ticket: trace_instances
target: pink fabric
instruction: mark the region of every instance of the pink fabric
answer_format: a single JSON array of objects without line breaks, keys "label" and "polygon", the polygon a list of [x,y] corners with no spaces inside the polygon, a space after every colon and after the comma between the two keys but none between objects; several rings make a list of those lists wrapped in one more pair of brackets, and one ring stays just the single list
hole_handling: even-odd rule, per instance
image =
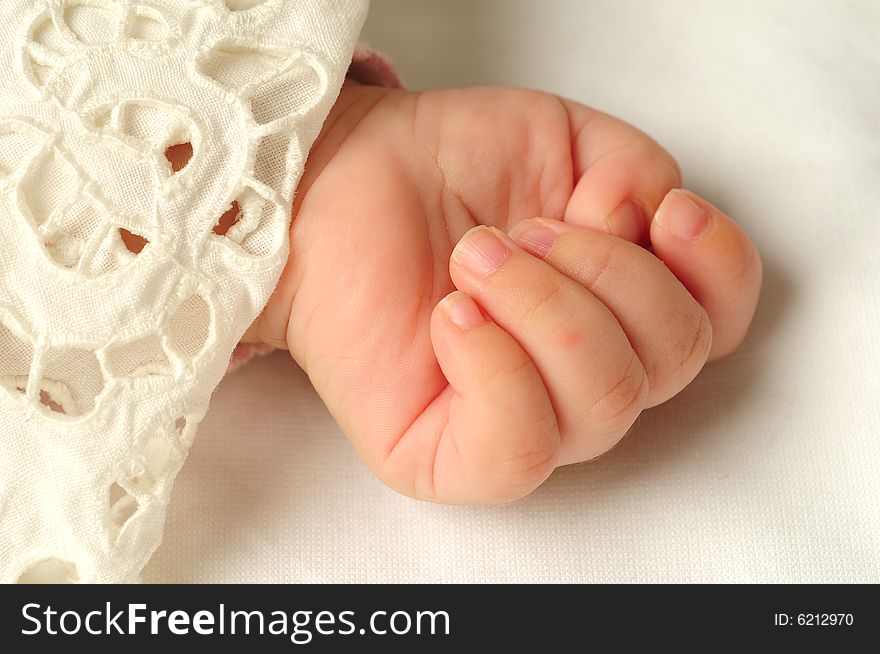
[{"label": "pink fabric", "polygon": [[[362,84],[376,86],[382,86],[395,89],[405,88],[396,71],[392,61],[381,53],[370,48],[366,43],[360,42],[356,47],[348,73],[350,78]],[[276,349],[266,343],[240,343],[233,352],[227,371],[227,375],[241,367],[256,356],[265,356]]]},{"label": "pink fabric", "polygon": [[365,85],[380,86],[396,89],[403,89],[404,85],[396,71],[393,62],[383,54],[371,48],[365,42],[359,42],[356,47],[348,73],[349,77]]},{"label": "pink fabric", "polygon": [[276,349],[270,345],[265,343],[239,343],[234,350],[227,369],[227,374],[231,373],[252,359],[257,356],[265,356]]}]

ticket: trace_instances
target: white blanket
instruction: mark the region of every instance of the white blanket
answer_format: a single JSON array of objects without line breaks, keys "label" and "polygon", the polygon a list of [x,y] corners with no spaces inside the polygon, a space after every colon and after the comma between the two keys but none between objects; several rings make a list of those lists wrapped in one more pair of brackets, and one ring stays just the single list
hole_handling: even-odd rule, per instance
[{"label": "white blanket", "polygon": [[417,503],[386,490],[360,463],[299,370],[281,353],[235,372],[221,386],[174,492],[164,543],[145,572],[144,580],[174,582],[625,582],[808,582],[880,581],[880,256],[880,4],[872,1],[728,2],[572,0],[382,0],[373,6],[366,37],[396,58],[413,88],[493,83],[524,85],[564,94],[623,117],[652,134],[681,159],[687,185],[736,217],[760,246],[766,268],[765,290],[750,338],[734,356],[710,367],[681,396],[643,415],[635,432],[610,454],[592,463],[560,470],[539,491],[519,504],[489,508],[454,508]]}]

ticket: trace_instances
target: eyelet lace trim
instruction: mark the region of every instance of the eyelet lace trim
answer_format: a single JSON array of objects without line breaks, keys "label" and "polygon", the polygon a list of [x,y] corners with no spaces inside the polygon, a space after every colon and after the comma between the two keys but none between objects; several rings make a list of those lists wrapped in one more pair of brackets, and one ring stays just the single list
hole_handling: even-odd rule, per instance
[{"label": "eyelet lace trim", "polygon": [[171,487],[238,339],[267,301],[287,258],[290,205],[308,152],[340,88],[366,9],[366,0],[3,0],[0,7],[0,302],[0,581],[132,581],[159,544]]}]

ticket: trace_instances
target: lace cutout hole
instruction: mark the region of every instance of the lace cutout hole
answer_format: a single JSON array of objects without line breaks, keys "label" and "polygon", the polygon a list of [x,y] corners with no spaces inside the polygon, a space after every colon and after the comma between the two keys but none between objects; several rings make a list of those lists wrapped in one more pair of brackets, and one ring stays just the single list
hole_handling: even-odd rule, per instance
[{"label": "lace cutout hole", "polygon": [[256,257],[264,257],[269,256],[278,249],[283,238],[283,232],[285,228],[285,220],[284,213],[273,203],[266,201],[261,210],[259,224],[241,240],[241,247],[248,253]]},{"label": "lace cutout hole", "polygon": [[36,43],[51,51],[65,53],[71,50],[72,45],[57,28],[50,14],[46,14],[45,16],[35,22],[31,35],[31,40]]},{"label": "lace cutout hole", "polygon": [[166,428],[160,428],[149,438],[142,448],[139,463],[141,467],[139,475],[133,479],[138,491],[145,494],[154,494],[159,490],[159,486],[165,482],[178,463],[183,459],[178,455],[179,449],[174,437],[174,433]]},{"label": "lace cutout hole", "polygon": [[55,68],[46,63],[40,61],[33,57],[33,55],[28,55],[26,60],[28,65],[33,82],[39,87],[44,87],[49,81],[52,76],[55,72]]},{"label": "lace cutout hole", "polygon": [[128,249],[119,230],[111,228],[106,232],[105,236],[82,271],[86,275],[92,277],[100,277],[119,270],[129,262],[132,255]]},{"label": "lace cutout hole", "polygon": [[128,251],[136,255],[140,254],[149,243],[149,242],[145,237],[135,234],[124,228],[119,228],[119,233],[123,243]]},{"label": "lace cutout hole", "polygon": [[167,327],[167,336],[174,350],[182,356],[188,359],[194,359],[201,353],[208,339],[211,325],[211,315],[209,305],[200,295],[193,295],[180,306],[170,318]]},{"label": "lace cutout hole", "polygon": [[49,257],[58,264],[69,269],[75,267],[79,262],[88,242],[101,224],[102,217],[96,208],[86,201],[78,201],[66,209],[61,215],[56,215],[44,233],[44,246]]},{"label": "lace cutout hole", "polygon": [[[286,222],[285,211],[273,202],[263,197],[253,189],[248,187],[242,193],[231,210],[222,216],[214,230],[215,234],[223,236],[236,244],[247,254],[259,258],[269,256],[279,248],[283,242],[286,230]],[[234,220],[230,219],[236,206],[238,210]]]},{"label": "lace cutout hole", "polygon": [[232,202],[231,207],[223,214],[221,216],[218,222],[213,229],[213,233],[221,236],[225,236],[233,226],[234,226],[239,222],[241,214],[241,208],[237,200]]},{"label": "lace cutout hole", "polygon": [[74,199],[78,188],[78,176],[69,164],[60,156],[52,153],[40,158],[22,181],[20,189],[34,221],[38,224],[44,223],[53,213],[57,209],[61,208]]},{"label": "lace cutout hole", "polygon": [[225,0],[226,7],[231,11],[236,12],[249,10],[263,4],[266,0]]},{"label": "lace cutout hole", "polygon": [[214,49],[199,63],[199,69],[201,73],[224,88],[231,91],[237,91],[261,82],[273,76],[284,65],[285,57],[281,54],[257,48],[238,46],[222,46]]},{"label": "lace cutout hole", "polygon": [[173,172],[178,173],[186,167],[192,158],[193,154],[193,147],[191,143],[187,142],[185,143],[180,143],[169,146],[165,151],[165,156],[171,166]]},{"label": "lace cutout hole", "polygon": [[133,516],[137,513],[139,506],[137,499],[135,498],[118,483],[113,483],[109,490],[109,497],[110,517],[112,526],[118,533]]},{"label": "lace cutout hole", "polygon": [[40,404],[47,408],[53,413],[66,414],[64,406],[53,398],[49,391],[41,389],[39,393],[39,398]]},{"label": "lace cutout hole", "polygon": [[[133,99],[121,103],[115,109],[111,106],[108,111],[112,114],[115,110],[117,115],[118,129],[121,133],[144,142],[150,147],[178,145],[191,142],[194,129],[192,121],[180,108],[161,101],[142,99]],[[92,113],[92,122],[97,124],[100,118],[107,114],[108,108],[104,107]]]},{"label": "lace cutout hole", "polygon": [[77,583],[79,580],[79,576],[76,566],[72,563],[65,560],[54,558],[50,558],[39,562],[29,568],[19,576],[17,583],[22,584],[64,584]]},{"label": "lace cutout hole", "polygon": [[69,4],[65,9],[63,16],[66,25],[78,40],[87,45],[92,45],[108,43],[116,40],[119,21],[119,16],[114,6],[97,0],[87,0]]},{"label": "lace cutout hole", "polygon": [[195,434],[195,423],[192,423],[184,416],[177,418],[174,424],[174,429],[178,437],[178,441],[184,449],[188,449],[192,444]]},{"label": "lace cutout hole", "polygon": [[96,399],[104,387],[104,381],[99,362],[93,352],[77,349],[51,350],[47,356],[41,386],[41,404],[44,390],[47,395],[47,403],[43,405],[51,412],[58,413],[53,407],[56,403],[63,409],[63,413],[69,416],[78,416],[87,414],[94,408]]},{"label": "lace cutout hole", "polygon": [[151,335],[138,340],[109,349],[107,353],[107,367],[112,375],[122,377],[157,375],[171,374],[171,366],[158,336]]},{"label": "lace cutout hole", "polygon": [[129,29],[129,33],[132,38],[140,41],[153,42],[162,41],[167,36],[168,28],[161,18],[146,8],[142,7],[136,7],[136,13],[132,16]]},{"label": "lace cutout hole", "polygon": [[305,115],[313,108],[315,101],[324,95],[324,80],[306,58],[301,56],[283,73],[261,85],[252,93],[250,101],[252,115],[257,123],[263,125],[291,115]]}]

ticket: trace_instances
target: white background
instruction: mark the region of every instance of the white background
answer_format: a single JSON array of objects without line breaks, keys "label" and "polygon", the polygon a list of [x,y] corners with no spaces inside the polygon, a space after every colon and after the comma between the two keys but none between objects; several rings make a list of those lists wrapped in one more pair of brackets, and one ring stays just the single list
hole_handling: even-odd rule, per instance
[{"label": "white background", "polygon": [[282,353],[252,364],[224,380],[177,484],[161,549],[146,570],[143,580],[173,582],[363,581],[447,582],[566,581],[880,581],[880,257],[880,3],[865,2],[728,2],[557,0],[375,0],[366,38],[397,59],[401,73],[413,88],[491,83],[523,85],[560,93],[619,115],[650,133],[680,158],[688,186],[734,215],[756,239],[765,261],[765,290],[751,337],[736,355],[709,368],[682,395],[643,416],[635,433],[609,455],[593,463],[559,470],[544,487],[523,502],[501,507],[454,508],[417,503],[388,491],[363,468],[298,368]]}]

